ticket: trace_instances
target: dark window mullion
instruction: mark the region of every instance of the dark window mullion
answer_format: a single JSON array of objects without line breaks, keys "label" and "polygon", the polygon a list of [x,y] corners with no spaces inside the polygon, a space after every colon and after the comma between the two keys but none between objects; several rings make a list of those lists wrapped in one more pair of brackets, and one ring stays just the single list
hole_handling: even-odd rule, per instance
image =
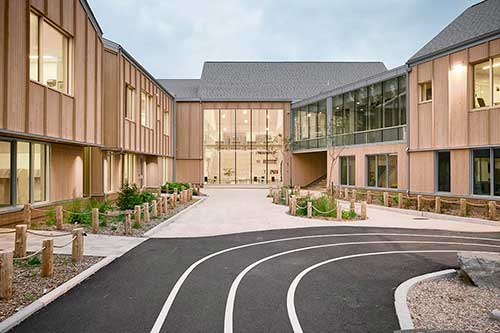
[{"label": "dark window mullion", "polygon": [[29,196],[28,203],[32,203],[33,201],[33,162],[34,164],[33,157],[33,143],[30,142],[29,145],[29,167],[28,171],[29,179]]}]

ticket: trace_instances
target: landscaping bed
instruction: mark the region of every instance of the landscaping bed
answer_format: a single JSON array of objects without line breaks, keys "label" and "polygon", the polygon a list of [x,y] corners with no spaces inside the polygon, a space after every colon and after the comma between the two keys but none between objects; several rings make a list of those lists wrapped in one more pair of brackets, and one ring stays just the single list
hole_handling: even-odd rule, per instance
[{"label": "landscaping bed", "polygon": [[500,289],[494,288],[477,287],[468,283],[458,276],[438,279],[436,280],[424,281],[416,285],[410,292],[408,296],[408,303],[412,318],[416,329],[453,330],[473,331],[482,332],[500,332],[500,322],[490,318],[490,314],[493,309],[500,309]]},{"label": "landscaping bed", "polygon": [[40,271],[41,269],[40,261],[36,259],[24,260],[20,261],[14,260],[13,293],[13,297],[9,300],[0,300],[0,321],[3,321],[20,309],[28,305],[88,268],[100,261],[103,257],[86,256],[78,263],[73,263],[71,255],[54,254],[54,273],[52,277],[41,277]]},{"label": "landscaping bed", "polygon": [[[192,201],[185,203],[177,203],[175,208],[169,208],[167,213],[157,218],[153,218],[150,213],[150,221],[147,223],[143,221],[144,215],[141,216],[141,224],[139,225],[135,224],[132,215],[132,234],[127,236],[137,237],[141,237],[148,231],[174,215],[190,206],[200,200],[193,197]],[[100,217],[99,234],[119,236],[125,236],[125,225],[124,223],[125,217],[122,213],[115,216]],[[64,223],[62,231],[71,231],[77,225],[84,228],[87,233],[91,233],[92,229],[91,225],[82,223],[83,224],[74,224]],[[54,231],[56,230],[56,226],[52,223],[40,223],[31,226],[31,229],[39,230]]]}]

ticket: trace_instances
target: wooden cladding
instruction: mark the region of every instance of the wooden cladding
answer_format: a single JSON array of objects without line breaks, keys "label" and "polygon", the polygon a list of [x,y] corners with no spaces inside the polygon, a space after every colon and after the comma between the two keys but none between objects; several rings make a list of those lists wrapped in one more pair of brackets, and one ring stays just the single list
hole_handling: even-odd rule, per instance
[{"label": "wooden cladding", "polygon": [[[500,145],[500,106],[495,106],[480,108],[474,108],[473,65],[500,55],[500,39],[497,39],[416,65],[409,74],[409,109],[410,119],[409,123],[410,143],[410,150],[422,150],[452,148],[462,148],[471,146],[492,145]],[[418,90],[421,84],[426,82],[432,82],[432,101],[420,102]]]},{"label": "wooden cladding", "polygon": [[[94,28],[79,0],[2,0],[0,5],[0,73],[2,83],[0,87],[0,103],[1,107],[0,128],[10,131],[47,137],[47,139],[62,139],[89,144],[102,144],[102,56],[103,44],[99,33]],[[73,48],[73,70],[71,75],[74,87],[71,95],[57,91],[37,82],[29,81],[29,59],[28,55],[29,25],[29,16],[32,11],[41,16],[70,38]]]},{"label": "wooden cladding", "polygon": [[[168,156],[173,156],[173,144],[171,136],[164,133],[164,119],[173,119],[173,117],[163,117],[164,112],[173,113],[173,99],[167,94],[151,79],[122,53],[111,50],[105,49],[104,54],[104,88],[106,92],[104,98],[105,120],[106,128],[104,142],[106,146],[122,148],[130,152]],[[143,93],[152,97],[153,104],[148,127],[141,125],[141,97]],[[134,107],[129,109],[134,114],[125,118],[127,105],[127,91],[133,89],[134,96],[133,101]],[[172,121],[170,121],[168,133],[172,133]]]}]

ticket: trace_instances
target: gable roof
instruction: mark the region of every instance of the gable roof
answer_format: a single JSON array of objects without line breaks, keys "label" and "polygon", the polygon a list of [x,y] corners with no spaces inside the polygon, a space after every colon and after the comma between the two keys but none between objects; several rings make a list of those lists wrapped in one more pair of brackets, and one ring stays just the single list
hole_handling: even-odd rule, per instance
[{"label": "gable roof", "polygon": [[387,70],[383,62],[205,62],[203,68],[199,89],[200,100],[209,101],[217,100],[222,101],[296,101],[379,73]]},{"label": "gable roof", "polygon": [[412,63],[419,62],[444,53],[449,53],[477,42],[483,41],[496,35],[500,34],[500,0],[485,0],[468,8],[447,26],[437,35],[408,60],[408,63]]},{"label": "gable roof", "polygon": [[200,79],[160,79],[159,81],[166,89],[174,94],[177,100],[199,100],[198,92],[200,83]]}]

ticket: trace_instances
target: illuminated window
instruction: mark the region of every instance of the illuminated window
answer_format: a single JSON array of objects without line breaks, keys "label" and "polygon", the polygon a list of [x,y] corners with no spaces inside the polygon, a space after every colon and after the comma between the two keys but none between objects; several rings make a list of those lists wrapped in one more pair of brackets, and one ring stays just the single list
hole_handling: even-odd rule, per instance
[{"label": "illuminated window", "polygon": [[498,107],[500,104],[500,58],[495,58],[475,65],[473,66],[474,92],[474,102],[473,107],[475,108],[488,107],[493,105]]},{"label": "illuminated window", "polygon": [[419,85],[420,95],[420,102],[432,101],[432,84],[431,82],[427,82]]},{"label": "illuminated window", "polygon": [[70,39],[42,18],[33,13],[30,13],[30,52],[29,50],[30,76],[30,80],[38,81],[51,88],[66,93],[71,93],[70,85],[71,75],[70,63],[71,51]]}]

